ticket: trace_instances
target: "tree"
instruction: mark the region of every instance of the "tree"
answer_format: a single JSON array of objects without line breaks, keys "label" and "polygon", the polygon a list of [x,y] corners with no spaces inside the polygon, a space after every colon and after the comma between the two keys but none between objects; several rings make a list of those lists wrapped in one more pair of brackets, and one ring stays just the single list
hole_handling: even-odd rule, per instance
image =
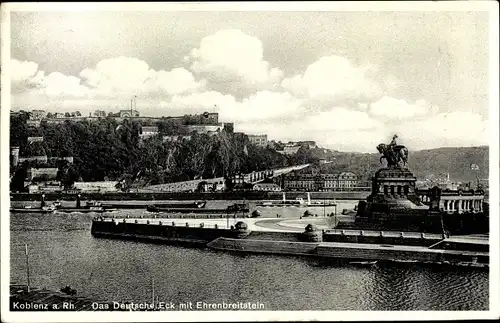
[{"label": "tree", "polygon": [[27,169],[23,167],[19,167],[16,171],[13,176],[10,183],[10,190],[13,191],[24,191],[24,184],[26,176],[26,173]]},{"label": "tree", "polygon": [[46,116],[46,118],[50,119],[55,117],[54,116],[51,112],[48,112]]},{"label": "tree", "polygon": [[20,115],[11,118],[11,145],[19,144],[23,155],[42,155],[46,153],[48,157],[74,157],[74,165],[57,164],[62,171],[57,175],[68,185],[79,178],[85,181],[103,180],[106,176],[111,180],[126,180],[126,186],[141,182],[146,183],[161,183],[199,178],[231,176],[235,174],[286,166],[290,163],[289,159],[273,150],[250,145],[247,138],[223,132],[213,136],[202,134],[193,134],[190,140],[183,140],[175,142],[163,142],[162,135],[181,135],[186,129],[179,119],[165,119],[157,122],[161,135],[141,140],[139,134],[141,123],[128,120],[120,124],[113,118],[77,122],[68,120],[60,124],[41,124],[39,135],[44,137],[43,143],[34,143],[29,147],[26,143],[29,130]]},{"label": "tree", "polygon": [[81,117],[81,113],[78,111],[75,112],[76,116]]},{"label": "tree", "polygon": [[64,115],[66,116],[64,117],[70,117],[70,113],[68,112],[67,111]]}]

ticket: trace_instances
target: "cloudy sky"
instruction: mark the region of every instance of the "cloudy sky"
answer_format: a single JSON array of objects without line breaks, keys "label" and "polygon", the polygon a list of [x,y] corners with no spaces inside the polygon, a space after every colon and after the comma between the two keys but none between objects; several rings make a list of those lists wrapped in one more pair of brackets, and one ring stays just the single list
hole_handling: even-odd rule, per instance
[{"label": "cloudy sky", "polygon": [[395,132],[411,150],[450,146],[471,146],[487,144],[488,102],[488,12],[314,12],[134,12],[119,12],[11,12],[11,60],[12,110],[44,109],[48,111],[81,111],[84,115],[97,109],[112,111],[130,107],[130,97],[137,95],[137,108],[142,115],[155,116],[218,111],[221,121],[235,122],[235,130],[250,133],[266,133],[271,140],[316,140],[321,146],[344,151],[374,152],[375,144],[388,141]]}]

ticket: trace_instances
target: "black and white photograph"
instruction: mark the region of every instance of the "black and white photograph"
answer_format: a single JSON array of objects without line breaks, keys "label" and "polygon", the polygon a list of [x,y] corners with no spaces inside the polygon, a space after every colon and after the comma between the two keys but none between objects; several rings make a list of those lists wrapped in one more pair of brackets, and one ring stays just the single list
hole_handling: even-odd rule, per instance
[{"label": "black and white photograph", "polygon": [[499,211],[498,1],[371,2],[83,3],[8,3],[2,5],[1,202],[2,322],[280,321],[450,319],[499,319]]}]

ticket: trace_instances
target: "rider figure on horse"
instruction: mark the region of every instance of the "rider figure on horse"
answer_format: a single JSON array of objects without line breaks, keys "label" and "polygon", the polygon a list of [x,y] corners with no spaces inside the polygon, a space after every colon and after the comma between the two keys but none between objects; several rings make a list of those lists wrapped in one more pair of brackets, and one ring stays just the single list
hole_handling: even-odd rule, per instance
[{"label": "rider figure on horse", "polygon": [[389,145],[381,144],[377,146],[378,151],[383,155],[381,158],[386,158],[388,167],[399,167],[401,161],[404,166],[407,162],[408,155],[408,151],[406,147],[396,144],[397,135],[394,135]]},{"label": "rider figure on horse", "polygon": [[396,151],[394,149],[396,145],[397,147],[396,139],[399,137],[395,134],[392,139],[391,143],[389,144],[389,148],[392,152]]},{"label": "rider figure on horse", "polygon": [[387,147],[389,158],[391,158],[393,164],[396,165],[398,164],[399,160],[399,152],[395,150],[397,146],[396,139],[398,139],[398,135],[393,135],[392,138],[391,142]]}]

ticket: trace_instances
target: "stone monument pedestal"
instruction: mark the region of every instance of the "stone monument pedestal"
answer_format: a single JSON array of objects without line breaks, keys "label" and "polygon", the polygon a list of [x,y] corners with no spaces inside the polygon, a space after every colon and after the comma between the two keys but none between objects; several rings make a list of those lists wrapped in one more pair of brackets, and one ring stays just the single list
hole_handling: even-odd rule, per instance
[{"label": "stone monument pedestal", "polygon": [[372,230],[417,231],[423,231],[430,232],[435,231],[440,232],[441,228],[439,217],[432,216],[428,216],[429,207],[421,202],[415,191],[416,178],[408,168],[398,167],[384,167],[377,171],[372,179],[372,192],[365,201],[360,201],[354,223],[348,224],[342,224],[338,227]]}]

